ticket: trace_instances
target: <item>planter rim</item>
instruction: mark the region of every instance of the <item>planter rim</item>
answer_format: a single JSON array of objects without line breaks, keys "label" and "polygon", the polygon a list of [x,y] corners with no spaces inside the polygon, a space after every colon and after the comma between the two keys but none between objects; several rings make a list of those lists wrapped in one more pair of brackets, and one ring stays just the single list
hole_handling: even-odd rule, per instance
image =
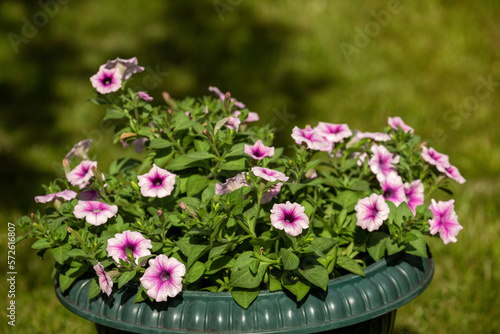
[{"label": "planter rim", "polygon": [[[434,271],[434,263],[432,257],[424,258],[404,253],[399,253],[384,258],[368,266],[365,270],[365,277],[349,274],[330,280],[327,291],[318,288],[313,290],[298,304],[283,291],[262,291],[246,312],[234,302],[230,292],[184,291],[176,297],[161,303],[132,303],[137,287],[130,285],[114,292],[111,299],[101,296],[89,301],[87,296],[91,278],[78,279],[69,290],[62,294],[56,275],[55,286],[56,294],[60,302],[68,309],[79,316],[98,324],[131,332],[164,333],[185,333],[198,330],[222,333],[253,332],[243,325],[241,330],[237,330],[240,320],[234,314],[247,314],[247,318],[254,318],[254,323],[260,326],[259,318],[278,317],[279,326],[275,328],[253,328],[254,333],[275,333],[280,331],[290,333],[311,333],[344,327],[372,319],[393,311],[414,299],[430,284]],[[190,320],[200,318],[200,328],[185,328],[194,325]],[[221,307],[227,311],[218,313],[216,307]],[[127,310],[126,305],[134,310]]]}]

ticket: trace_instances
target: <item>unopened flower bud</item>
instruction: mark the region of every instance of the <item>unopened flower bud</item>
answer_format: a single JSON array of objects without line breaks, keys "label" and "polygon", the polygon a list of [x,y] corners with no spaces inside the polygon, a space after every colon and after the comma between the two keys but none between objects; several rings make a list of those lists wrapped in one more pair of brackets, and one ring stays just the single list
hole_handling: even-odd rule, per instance
[{"label": "unopened flower bud", "polygon": [[180,202],[179,205],[181,208],[182,209],[189,213],[195,220],[199,221],[199,219],[196,213],[188,206],[183,202]]},{"label": "unopened flower bud", "polygon": [[139,191],[140,191],[140,187],[133,181],[131,181],[131,184],[134,190]]},{"label": "unopened flower bud", "polygon": [[69,227],[67,227],[67,231],[72,235],[81,243],[83,243],[83,241],[79,233],[71,228]]},{"label": "unopened flower bud", "polygon": [[166,103],[170,106],[174,108],[176,107],[176,104],[174,100],[173,100],[168,92],[162,92],[162,96]]},{"label": "unopened flower bud", "polygon": [[205,135],[210,142],[213,143],[213,138],[211,134],[209,133],[207,129],[205,129],[202,131],[203,135]]},{"label": "unopened flower bud", "polygon": [[231,96],[230,92],[226,92],[224,100],[224,106],[226,110],[229,110],[230,105],[231,101]]}]

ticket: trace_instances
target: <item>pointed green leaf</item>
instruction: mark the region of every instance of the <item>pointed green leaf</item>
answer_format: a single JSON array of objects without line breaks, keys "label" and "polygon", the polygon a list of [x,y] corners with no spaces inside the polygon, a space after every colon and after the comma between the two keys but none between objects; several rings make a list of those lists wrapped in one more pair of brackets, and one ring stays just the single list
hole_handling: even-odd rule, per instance
[{"label": "pointed green leaf", "polygon": [[415,237],[415,238],[406,244],[405,248],[405,252],[411,254],[422,257],[426,258],[428,257],[427,250],[426,242],[424,237],[421,232],[420,232],[416,230],[412,230],[408,233],[410,234]]},{"label": "pointed green leaf", "polygon": [[376,261],[380,260],[385,254],[387,247],[387,238],[389,238],[389,235],[383,232],[376,231],[371,233],[370,234],[367,243],[367,250],[371,257]]},{"label": "pointed green leaf", "polygon": [[123,273],[119,276],[118,283],[118,288],[120,288],[134,278],[136,274],[136,271],[134,270],[130,271],[127,271]]},{"label": "pointed green leaf", "polygon": [[88,298],[89,300],[94,298],[98,296],[101,292],[100,286],[99,285],[97,281],[97,277],[94,277],[91,281],[90,286],[89,284]]},{"label": "pointed green leaf", "polygon": [[326,291],[329,281],[329,275],[326,268],[319,264],[312,264],[303,269],[299,269],[299,273],[311,283],[321,288]]},{"label": "pointed green leaf", "polygon": [[299,266],[300,262],[298,256],[289,250],[282,247],[281,252],[282,259],[283,265],[283,269],[286,270],[293,270],[295,269]]},{"label": "pointed green leaf", "polygon": [[361,276],[365,276],[364,272],[361,266],[354,260],[347,256],[341,255],[337,257],[337,259],[336,264],[341,267],[353,273]]},{"label": "pointed green leaf", "polygon": [[198,261],[191,266],[191,267],[188,271],[186,277],[185,276],[185,281],[187,284],[196,282],[199,278],[201,278],[204,273],[206,269],[205,264]]},{"label": "pointed green leaf", "polygon": [[294,276],[289,276],[285,274],[282,277],[282,286],[296,296],[297,300],[298,301],[302,300],[307,294],[310,290],[311,284],[309,281],[305,280],[301,280],[298,278]]},{"label": "pointed green leaf", "polygon": [[250,305],[257,297],[259,293],[260,290],[258,288],[246,289],[238,288],[236,288],[231,291],[231,294],[236,303],[245,309],[247,309]]}]

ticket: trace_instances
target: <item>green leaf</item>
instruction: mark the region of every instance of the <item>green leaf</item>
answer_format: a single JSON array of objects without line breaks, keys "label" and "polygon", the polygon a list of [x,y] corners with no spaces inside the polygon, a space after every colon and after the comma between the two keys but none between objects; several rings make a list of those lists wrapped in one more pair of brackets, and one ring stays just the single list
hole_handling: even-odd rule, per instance
[{"label": "green leaf", "polygon": [[59,284],[62,292],[65,292],[71,285],[76,279],[78,277],[71,277],[66,275],[60,274],[59,277]]},{"label": "green leaf", "polygon": [[338,244],[338,240],[330,238],[318,237],[312,240],[311,244],[314,249],[315,253],[317,251],[324,253],[330,251],[334,246]]},{"label": "green leaf", "polygon": [[51,248],[52,246],[50,242],[46,239],[45,238],[37,240],[35,243],[33,243],[31,247],[34,249],[42,249]]},{"label": "green leaf", "polygon": [[148,299],[149,297],[147,294],[146,290],[141,286],[134,299],[133,303],[140,303]]},{"label": "green leaf", "polygon": [[94,277],[91,281],[89,286],[88,297],[89,300],[94,298],[98,296],[101,292],[101,290],[97,280],[98,280],[97,277]]},{"label": "green leaf", "polygon": [[233,257],[231,256],[225,255],[221,255],[206,264],[207,269],[206,273],[207,275],[211,275],[219,271],[224,269],[233,267],[235,261]]},{"label": "green leaf", "polygon": [[416,238],[408,242],[405,246],[405,252],[413,255],[420,256],[426,258],[428,257],[427,250],[426,242],[424,237],[421,232],[420,232],[416,230],[412,230],[408,233]]},{"label": "green leaf", "polygon": [[187,167],[202,166],[201,162],[204,160],[216,158],[214,157],[216,156],[207,152],[191,152],[184,155],[179,156],[171,161],[166,165],[165,169],[173,171],[180,170],[187,168]]},{"label": "green leaf", "polygon": [[131,271],[127,271],[123,273],[119,276],[118,283],[118,288],[120,288],[123,286],[135,277],[136,273],[135,269]]},{"label": "green leaf", "polygon": [[161,138],[155,138],[151,140],[148,146],[149,148],[154,150],[158,149],[162,149],[170,147],[175,145],[173,143],[165,139]]},{"label": "green leaf", "polygon": [[196,282],[204,273],[206,269],[206,267],[204,263],[197,261],[192,266],[187,273],[186,278],[185,276],[185,281],[187,284]]},{"label": "green leaf", "polygon": [[387,237],[386,242],[388,254],[388,255],[392,255],[397,253],[405,249],[405,246],[403,245],[398,244],[397,242]]},{"label": "green leaf", "polygon": [[123,159],[119,159],[112,162],[109,168],[109,172],[111,175],[115,175],[119,173],[124,171],[133,169],[140,165],[141,161],[135,159],[129,158],[121,158]]},{"label": "green leaf", "polygon": [[227,161],[222,165],[220,166],[221,170],[233,171],[237,171],[244,170],[246,166],[246,160],[245,158],[241,158],[239,159]]},{"label": "green leaf", "polygon": [[383,232],[376,231],[371,233],[370,234],[367,243],[367,250],[370,256],[376,261],[380,260],[385,254],[387,247],[387,238],[389,238],[389,235]]},{"label": "green leaf", "polygon": [[69,243],[64,245],[50,250],[50,251],[56,261],[60,264],[64,264],[65,261],[70,257],[68,254],[72,247]]},{"label": "green leaf", "polygon": [[319,264],[315,263],[309,265],[303,269],[299,269],[299,273],[311,283],[321,288],[326,291],[329,281],[329,275],[326,268]]},{"label": "green leaf", "polygon": [[298,277],[294,276],[290,276],[285,274],[283,275],[282,276],[282,286],[296,296],[297,300],[298,301],[302,300],[308,293],[312,284],[309,281],[305,280],[300,280]]},{"label": "green leaf", "polygon": [[255,258],[250,262],[249,267],[250,271],[252,274],[253,275],[257,275],[260,263],[260,260],[256,258]]},{"label": "green leaf", "polygon": [[199,260],[201,256],[203,256],[205,253],[209,251],[210,247],[210,245],[203,245],[197,244],[195,245],[191,244],[190,247],[191,248],[188,256],[187,267],[188,271],[194,263]]},{"label": "green leaf", "polygon": [[336,264],[341,267],[353,273],[361,276],[365,276],[365,274],[361,266],[354,260],[347,256],[341,255],[337,257]]},{"label": "green leaf", "polygon": [[226,158],[231,157],[245,156],[244,147],[245,147],[245,143],[239,143],[234,145],[233,145],[226,156]]},{"label": "green leaf", "polygon": [[187,129],[191,127],[194,122],[190,120],[190,118],[183,112],[177,112],[173,115],[172,120],[172,122],[174,127],[174,131],[178,131]]},{"label": "green leaf", "polygon": [[349,211],[354,208],[354,207],[357,203],[359,199],[359,193],[350,190],[347,190],[340,192],[337,197],[333,199],[334,202],[340,205],[344,208]]},{"label": "green leaf", "polygon": [[84,251],[82,249],[74,248],[76,249],[72,249],[69,251],[67,253],[68,258],[73,258],[78,257],[89,258],[88,254]]},{"label": "green leaf", "polygon": [[257,288],[248,289],[234,288],[231,292],[231,294],[236,303],[245,309],[247,309],[252,302],[256,299],[258,295],[260,290]]},{"label": "green leaf", "polygon": [[114,119],[121,119],[125,117],[125,115],[122,111],[114,109],[107,109],[104,117],[103,120]]},{"label": "green leaf", "polygon": [[286,270],[293,270],[297,268],[299,266],[300,262],[298,256],[289,250],[285,248],[282,248],[281,251],[282,260],[283,264],[283,269]]},{"label": "green leaf", "polygon": [[187,194],[190,197],[195,195],[204,190],[208,183],[208,179],[201,175],[195,174],[190,176],[187,180],[186,186]]},{"label": "green leaf", "polygon": [[256,276],[250,272],[250,263],[254,260],[252,251],[246,251],[239,256],[236,260],[233,267],[231,275],[229,284],[233,287],[249,288],[249,289],[258,287],[262,281],[268,264],[260,261]]}]

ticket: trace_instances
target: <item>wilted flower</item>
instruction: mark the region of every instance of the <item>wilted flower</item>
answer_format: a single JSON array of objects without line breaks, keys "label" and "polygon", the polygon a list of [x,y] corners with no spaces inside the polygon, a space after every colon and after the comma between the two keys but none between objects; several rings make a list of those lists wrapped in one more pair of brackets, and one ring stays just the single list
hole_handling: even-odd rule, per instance
[{"label": "wilted flower", "polygon": [[229,193],[244,186],[249,186],[248,182],[246,180],[244,173],[240,173],[238,174],[232,178],[228,178],[225,183],[221,184],[222,183],[216,183],[215,188],[215,194],[219,196]]},{"label": "wilted flower", "polygon": [[70,160],[74,156],[78,157],[82,159],[88,159],[88,152],[92,143],[92,139],[86,139],[81,141],[74,145],[72,149],[67,153],[64,159],[66,160]]},{"label": "wilted flower", "polygon": [[150,250],[152,247],[151,240],[145,238],[141,233],[134,231],[127,230],[122,233],[116,233],[114,238],[109,239],[107,242],[106,252],[108,253],[108,256],[113,258],[115,262],[119,263],[120,259],[128,262],[127,250],[131,253],[137,265],[137,259],[151,254]]},{"label": "wilted flower", "polygon": [[143,91],[139,91],[138,94],[139,97],[144,100],[149,102],[150,101],[154,100],[153,99],[149,94]]},{"label": "wilted flower", "polygon": [[241,125],[241,121],[239,118],[235,117],[227,117],[227,119],[225,123],[225,126],[232,130],[238,131],[239,127],[240,123]]},{"label": "wilted flower", "polygon": [[[249,111],[248,114],[247,118],[244,120],[243,119],[243,124],[249,123],[251,122],[255,122],[260,120],[258,113]],[[241,111],[238,110],[232,113],[233,117],[239,118]]]},{"label": "wilted flower", "polygon": [[168,298],[172,298],[182,291],[182,276],[184,276],[186,272],[185,265],[173,257],[168,258],[165,254],[160,254],[155,258],[149,260],[149,268],[147,268],[144,274],[140,279],[141,284],[147,292],[147,294],[157,302],[167,301]]},{"label": "wilted flower", "polygon": [[126,59],[117,58],[114,60],[108,60],[106,64],[102,65],[101,68],[108,69],[117,69],[123,77],[123,81],[129,79],[134,73],[138,73],[144,71],[144,67],[138,66],[138,61],[136,57],[132,57],[134,58]]},{"label": "wilted flower", "polygon": [[295,203],[291,203],[288,201],[284,204],[274,204],[273,208],[270,210],[271,214],[270,217],[271,223],[275,228],[279,230],[284,230],[288,234],[292,236],[297,236],[302,233],[303,229],[307,229],[309,226],[309,219],[305,212],[305,208],[299,204]]},{"label": "wilted flower", "polygon": [[[225,94],[221,92],[218,88],[214,86],[211,86],[207,89],[212,92],[213,92],[218,96],[221,101],[225,101]],[[242,109],[246,107],[244,104],[238,101],[234,98],[231,98],[231,102],[233,102],[235,107]]]},{"label": "wilted flower", "polygon": [[176,175],[165,170],[153,164],[153,166],[148,173],[138,176],[138,184],[141,188],[141,192],[143,196],[148,197],[157,197],[161,198],[170,195],[174,187]]},{"label": "wilted flower", "polygon": [[88,223],[97,226],[106,223],[109,218],[113,217],[117,214],[118,208],[116,205],[109,205],[105,203],[98,201],[82,201],[80,200],[74,209],[73,213],[75,217],[80,219],[85,218]]},{"label": "wilted flower", "polygon": [[283,184],[284,183],[278,182],[270,189],[265,192],[262,196],[261,200],[261,204],[265,204],[270,202],[273,198],[276,198],[280,191]]}]

